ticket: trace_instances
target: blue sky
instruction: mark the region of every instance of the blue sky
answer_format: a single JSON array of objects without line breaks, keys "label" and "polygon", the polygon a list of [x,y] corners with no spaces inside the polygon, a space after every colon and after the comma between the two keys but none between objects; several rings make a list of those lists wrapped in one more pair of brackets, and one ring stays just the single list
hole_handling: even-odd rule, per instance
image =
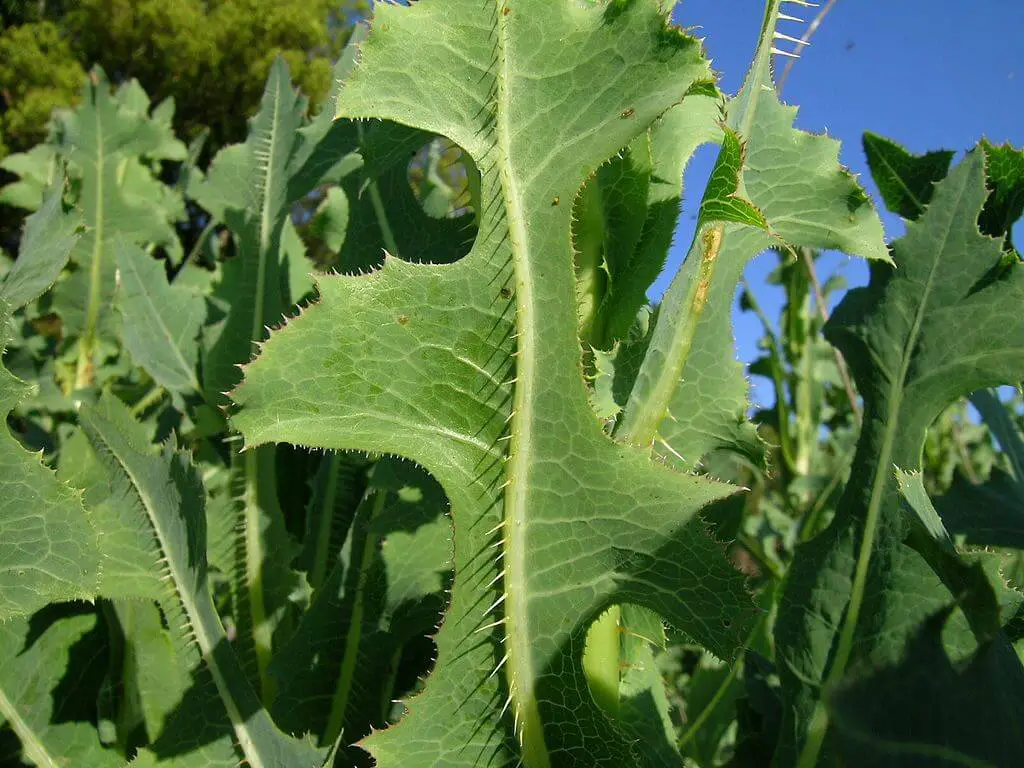
[{"label": "blue sky", "polygon": [[[800,106],[797,127],[814,132],[825,131],[842,142],[841,161],[860,176],[870,195],[878,200],[860,144],[865,129],[895,139],[914,152],[943,148],[958,151],[958,158],[983,135],[996,143],[1007,141],[1018,147],[1024,145],[1024,0],[838,0],[794,67],[785,86],[784,101]],[[680,0],[674,15],[676,22],[703,38],[725,91],[732,94],[740,87],[755,46],[763,12],[763,0]],[[716,153],[705,148],[693,161],[687,173],[688,194],[667,269],[652,291],[652,297],[662,294],[690,245],[699,195]],[[775,259],[766,254],[753,262],[746,273],[767,313],[775,318],[781,305],[781,292],[763,282]],[[746,362],[756,357],[760,325],[750,313],[735,312],[738,356]],[[851,286],[866,283],[867,271],[862,263],[839,254],[827,254],[821,265],[826,274],[838,269]],[[893,239],[903,231],[898,217],[882,212],[888,238]],[[783,11],[810,20],[819,10],[786,2]],[[763,402],[772,399],[766,381],[755,379],[754,398]],[[807,26],[789,22],[779,29],[799,39]]]}]

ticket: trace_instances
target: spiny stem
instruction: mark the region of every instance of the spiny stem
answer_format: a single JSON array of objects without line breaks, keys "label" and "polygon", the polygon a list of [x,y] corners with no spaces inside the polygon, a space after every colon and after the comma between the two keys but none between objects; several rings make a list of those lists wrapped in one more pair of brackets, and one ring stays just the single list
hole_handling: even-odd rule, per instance
[{"label": "spiny stem", "polygon": [[244,526],[246,581],[247,595],[252,623],[252,633],[260,684],[264,702],[272,701],[276,691],[276,684],[268,671],[272,653],[273,627],[267,616],[264,585],[264,564],[267,548],[264,538],[265,521],[270,515],[264,508],[270,496],[276,494],[276,485],[273,481],[274,463],[274,448],[261,447],[244,454],[245,489],[244,500]]}]

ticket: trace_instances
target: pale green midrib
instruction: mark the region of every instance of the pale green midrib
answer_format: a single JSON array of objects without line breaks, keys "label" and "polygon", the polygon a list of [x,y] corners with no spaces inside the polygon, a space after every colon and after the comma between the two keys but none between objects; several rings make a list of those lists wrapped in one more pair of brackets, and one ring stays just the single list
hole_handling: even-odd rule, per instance
[{"label": "pale green midrib", "polygon": [[0,712],[19,739],[26,755],[38,768],[62,768],[61,764],[49,753],[35,732],[24,720],[14,704],[8,698],[4,689],[0,686]]},{"label": "pale green midrib", "polygon": [[[700,262],[679,305],[686,308],[683,318],[671,326],[672,342],[664,358],[664,364],[654,374],[654,385],[649,388],[643,386],[643,367],[627,403],[621,428],[614,433],[617,440],[644,447],[652,448],[661,424],[669,410],[669,404],[678,387],[689,357],[697,330],[711,295],[710,286],[726,235],[724,224],[716,224],[696,234],[691,254],[687,258],[698,257]],[[697,302],[697,295],[702,284],[705,290],[703,300]],[[677,279],[685,277],[682,272]]]},{"label": "pale green midrib", "polygon": [[266,278],[266,269],[272,226],[270,206],[272,198],[268,193],[271,186],[276,150],[276,141],[280,119],[280,85],[275,79],[274,98],[269,136],[266,142],[267,150],[265,159],[255,153],[261,152],[259,145],[261,138],[257,133],[253,154],[258,163],[262,165],[260,176],[261,183],[260,188],[261,201],[258,262],[257,267],[257,282],[253,321],[251,329],[250,339],[253,343],[261,340],[264,321]]},{"label": "pale green midrib", "polygon": [[[890,471],[890,462],[907,375],[912,359],[912,353],[917,343],[938,265],[939,257],[932,262],[908,338],[904,345],[899,376],[892,379],[885,431],[872,479],[872,486],[863,535],[855,569],[849,604],[841,626],[835,657],[822,688],[827,691],[841,679],[852,652],[854,637],[864,596],[874,542],[881,513],[881,499]],[[799,764],[803,768],[809,768],[815,764],[827,730],[828,718],[823,697],[819,697],[811,721],[808,740],[801,754]],[[951,216],[940,241],[942,245],[936,250],[939,256],[945,251],[953,221]],[[960,190],[959,199],[963,197],[964,190]],[[959,209],[959,200],[954,208]]]},{"label": "pale green midrib", "polygon": [[[685,318],[674,327],[674,340],[665,356],[666,363],[655,374],[652,388],[643,387],[643,369],[628,399],[620,429],[616,430],[616,439],[646,447],[652,446],[686,366],[699,323],[710,295],[710,285],[718,255],[723,245],[726,234],[724,224],[718,224],[695,235],[693,255],[700,255],[702,263],[680,306],[685,306]],[[737,131],[742,139],[749,137],[761,95],[761,82],[767,78],[764,71],[770,64],[772,42],[781,0],[768,0],[761,38],[749,76],[749,92],[743,115],[737,126]],[[718,233],[718,246],[709,261],[700,239],[710,230]],[[697,289],[703,279],[707,279],[708,289],[705,300],[698,306],[694,306]],[[742,184],[742,170],[739,175]]]},{"label": "pale green midrib", "polygon": [[179,567],[178,558],[172,555],[174,547],[168,547],[169,535],[162,525],[162,519],[158,511],[159,505],[146,491],[144,485],[139,482],[129,465],[109,442],[104,439],[105,446],[124,471],[144,508],[155,533],[163,559],[170,573],[175,592],[184,609],[204,661],[209,668],[245,757],[252,768],[273,768],[263,758],[256,745],[256,741],[230,691],[225,674],[216,660],[213,652],[219,643],[228,643],[225,633],[204,583],[197,585],[197,592],[194,596],[187,587],[188,582]]},{"label": "pale green midrib", "polygon": [[771,50],[773,43],[773,36],[778,23],[778,16],[782,0],[768,0],[759,44],[751,70],[749,82],[750,86],[749,99],[742,118],[736,128],[742,139],[749,140],[750,133],[756,113],[762,90],[761,83],[765,81],[772,83],[771,75],[764,70],[770,70]]},{"label": "pale green midrib", "polygon": [[527,768],[547,768],[551,765],[533,688],[536,675],[531,654],[531,634],[527,620],[526,525],[529,474],[533,449],[533,409],[538,346],[534,316],[534,288],[529,257],[524,251],[528,241],[523,200],[511,162],[510,96],[508,90],[510,72],[506,44],[506,16],[502,13],[505,0],[496,0],[497,76],[498,93],[496,123],[500,185],[504,199],[516,280],[517,349],[511,436],[506,472],[507,483],[503,527],[505,650],[507,654],[506,673],[514,719],[518,723],[523,765]]},{"label": "pale green midrib", "polygon": [[104,202],[105,186],[104,173],[106,160],[105,155],[104,133],[99,109],[95,109],[95,115],[97,144],[96,165],[96,214],[93,233],[94,239],[90,271],[89,293],[87,301],[85,326],[79,344],[79,353],[76,367],[75,388],[87,387],[91,382],[90,370],[92,362],[92,350],[98,319],[101,296],[102,278],[101,268],[103,255],[103,240],[105,236],[105,221]]},{"label": "pale green midrib", "polygon": [[181,366],[189,383],[193,389],[199,389],[199,385],[195,375],[193,367],[185,358],[182,353],[173,333],[164,321],[163,313],[159,312],[152,299],[143,282],[139,277],[134,262],[129,258],[128,262],[138,285],[143,287],[142,294],[153,315],[157,320],[160,330]]},{"label": "pale green midrib", "polygon": [[325,745],[332,744],[341,734],[350,695],[360,642],[363,635],[364,591],[376,544],[372,523],[379,515],[387,498],[387,492],[379,489],[372,504],[370,515],[366,525],[365,538],[356,586],[352,615],[347,630],[345,645],[339,677],[332,699],[330,713],[321,743]]},{"label": "pale green midrib", "polygon": [[[245,477],[245,498],[244,507],[246,578],[255,654],[262,692],[266,698],[273,686],[268,672],[272,652],[272,633],[267,621],[261,570],[266,557],[261,525],[264,513],[260,491],[258,452],[254,450],[246,454],[244,463]],[[270,189],[272,185],[281,107],[280,102],[281,85],[275,68],[271,125],[267,134],[256,133],[254,141],[253,157],[260,166],[260,216],[256,290],[250,336],[250,348],[262,339],[264,325],[266,277],[272,226]],[[260,450],[274,450],[268,446]]]}]

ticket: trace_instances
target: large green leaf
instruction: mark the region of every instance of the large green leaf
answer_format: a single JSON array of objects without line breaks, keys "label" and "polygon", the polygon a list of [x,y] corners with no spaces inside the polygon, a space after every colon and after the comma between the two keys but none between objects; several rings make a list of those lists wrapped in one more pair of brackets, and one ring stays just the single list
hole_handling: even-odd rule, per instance
[{"label": "large green leaf", "polygon": [[99,337],[110,334],[109,311],[115,287],[116,262],[114,245],[119,235],[135,243],[162,246],[172,253],[180,253],[180,245],[172,225],[176,207],[167,205],[165,190],[148,167],[141,165],[140,156],[155,159],[185,159],[186,147],[171,137],[167,126],[147,115],[148,101],[143,105],[129,85],[113,95],[103,71],[96,67],[84,87],[80,107],[60,117],[58,152],[70,162],[72,175],[80,179],[78,200],[88,229],[74,249],[71,260],[75,269],[67,280],[59,284],[53,299],[56,310],[61,314],[65,336],[80,339],[74,388],[90,387],[94,380]]},{"label": "large green leaf", "polygon": [[[285,765],[306,768],[322,765],[323,756],[309,744],[289,738],[276,729],[250,685],[238,659],[231,648],[212,600],[207,579],[205,497],[201,478],[185,456],[169,444],[155,454],[143,429],[131,416],[126,407],[112,397],[104,396],[95,407],[84,406],[81,415],[82,425],[102,464],[108,471],[119,502],[134,511],[141,524],[146,526],[154,539],[167,585],[167,596],[163,604],[170,623],[181,622],[181,637],[190,638],[215,686],[200,679],[197,684],[198,695],[183,704],[184,717],[191,719],[192,728],[173,739],[165,733],[154,745],[154,751],[179,751],[183,740],[191,748],[203,745],[203,733],[212,727],[218,736],[217,725],[226,718],[249,765],[262,767]],[[220,699],[213,698],[213,687]]]},{"label": "large green leaf", "polygon": [[123,240],[115,245],[119,287],[118,305],[122,315],[124,344],[134,361],[160,385],[177,395],[190,393],[200,389],[196,370],[199,350],[198,337],[206,312],[205,301],[185,288],[169,284],[162,263],[150,257],[139,248]]},{"label": "large green leaf", "polygon": [[[4,501],[0,513],[0,621],[33,612],[50,601],[93,598],[98,588],[101,566],[97,528],[82,502],[81,494],[58,480],[41,462],[41,457],[26,453],[6,426],[0,431],[0,492]],[[0,286],[0,347],[5,347],[11,331],[11,314],[15,309],[37,298],[58,275],[78,237],[73,232],[80,219],[62,211],[59,192],[52,192],[39,211],[28,218],[23,238],[21,256]],[[6,368],[0,368],[0,413],[4,416],[28,398],[33,388],[13,376]]]},{"label": "large green leaf", "polygon": [[[981,387],[1018,381],[1024,376],[1024,322],[1016,309],[1024,298],[1024,275],[1016,266],[993,274],[1002,262],[1000,242],[980,234],[977,223],[986,199],[984,152],[976,150],[936,187],[929,207],[892,248],[896,268],[873,264],[870,286],[849,292],[826,327],[826,337],[844,353],[865,403],[863,427],[849,481],[832,524],[820,537],[799,548],[782,598],[776,638],[787,705],[780,759],[789,762],[811,731],[803,759],[807,765],[819,751],[826,727],[823,707],[816,702],[821,686],[834,686],[854,659],[893,660],[913,624],[954,599],[928,567],[937,567],[946,580],[957,574],[931,545],[933,537],[914,536],[920,555],[902,542],[917,529],[902,509],[894,466],[910,472],[919,470],[926,429],[951,401]],[[959,654],[971,650],[970,637],[956,644]],[[907,609],[906,594],[917,592],[916,604]]]},{"label": "large green leaf", "polygon": [[865,674],[836,690],[829,701],[836,724],[840,747],[849,764],[897,768],[908,766],[971,766],[975,768],[1020,765],[1024,760],[1024,740],[1019,724],[1024,716],[1024,671],[1004,637],[982,645],[968,660],[950,660],[942,641],[943,622],[948,618],[948,610],[931,617],[910,639],[899,663]]},{"label": "large green leaf", "polygon": [[[309,269],[290,218],[292,205],[320,184],[335,180],[353,167],[351,147],[345,148],[346,135],[332,125],[334,102],[346,71],[351,68],[359,33],[335,70],[339,83],[315,120],[305,124],[306,101],[292,87],[285,61],[277,60],[271,69],[260,106],[245,143],[228,147],[216,155],[207,177],[189,190],[197,201],[232,230],[237,255],[226,262],[213,296],[227,306],[227,318],[211,337],[203,359],[204,385],[209,402],[224,402],[225,394],[240,378],[239,366],[248,360],[271,326],[281,321],[287,309],[306,292],[296,280]],[[290,569],[293,552],[277,496],[274,450],[269,447],[231,458],[237,494],[240,500],[236,573],[237,614],[245,659],[258,677],[265,699],[273,699],[272,681],[266,674],[273,646],[273,634],[288,611],[288,597],[298,581]]]},{"label": "large green leaf", "polygon": [[724,449],[738,452],[756,465],[763,462],[763,448],[752,425],[746,422],[747,386],[742,367],[736,360],[730,322],[735,293],[746,264],[768,246],[831,248],[874,259],[887,259],[880,220],[860,186],[838,162],[839,142],[794,129],[797,108],[784,106],[776,95],[770,67],[781,2],[769,0],[756,57],[740,93],[726,105],[725,139],[702,205],[698,229],[685,262],[664,297],[646,356],[615,432],[618,438],[653,448],[659,455],[686,468],[696,467],[711,450]]},{"label": "large green leaf", "polygon": [[97,621],[94,613],[68,610],[67,606],[54,605],[32,616],[0,623],[0,714],[21,740],[23,759],[40,768],[55,768],[68,765],[86,765],[98,768],[116,768],[124,764],[115,751],[103,749],[89,713],[95,699],[97,689],[88,682],[95,677],[95,666],[104,651],[102,636],[96,641]]},{"label": "large green leaf", "polygon": [[[485,5],[476,0],[426,0],[408,7],[379,4],[361,63],[339,96],[339,115],[388,119],[448,137],[470,154],[480,171],[479,235],[469,255],[452,265],[411,264],[387,257],[381,270],[365,276],[320,279],[321,301],[271,336],[234,397],[242,409],[235,421],[251,446],[271,441],[397,453],[419,462],[439,480],[452,503],[456,550],[452,604],[437,637],[438,665],[398,727],[374,734],[365,742],[380,766],[423,764],[462,766],[522,762],[527,766],[637,764],[631,739],[599,710],[587,692],[579,660],[587,627],[609,604],[631,602],[653,609],[723,656],[732,656],[754,617],[749,599],[697,512],[732,488],[667,470],[635,448],[609,440],[591,411],[580,366],[570,232],[572,201],[586,178],[710,73],[695,41],[668,27],[655,0],[616,2],[603,8],[545,0]],[[398,73],[392,64],[415,51],[418,68]]]}]

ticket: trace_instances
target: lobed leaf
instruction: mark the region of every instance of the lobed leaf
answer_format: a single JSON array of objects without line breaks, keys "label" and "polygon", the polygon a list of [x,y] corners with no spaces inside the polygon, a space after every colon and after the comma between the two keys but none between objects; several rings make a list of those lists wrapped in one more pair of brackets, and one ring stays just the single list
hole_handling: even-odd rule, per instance
[{"label": "lobed leaf", "polygon": [[702,202],[698,230],[683,265],[663,299],[648,350],[615,433],[620,439],[652,447],[669,461],[685,468],[695,468],[710,451],[725,449],[737,453],[756,465],[763,464],[763,447],[753,426],[746,421],[747,387],[741,365],[735,361],[730,317],[736,288],[748,261],[770,246],[832,248],[874,259],[887,260],[881,224],[862,189],[838,162],[838,142],[794,129],[796,108],[784,106],[778,99],[770,71],[771,53],[781,2],[769,1],[758,50],[741,92],[725,106],[727,125],[720,154]]},{"label": "lobed leaf", "polygon": [[[81,494],[58,480],[39,458],[26,452],[6,427],[0,433],[0,491],[5,499],[0,517],[0,621],[29,614],[50,602],[77,599],[91,599],[96,594],[101,572],[98,531],[82,501]],[[59,273],[77,241],[78,218],[62,211],[59,192],[52,192],[39,211],[27,219],[21,256],[0,286],[0,347],[7,348],[13,311],[40,296]],[[0,368],[0,414],[6,415],[29,396],[32,387],[13,376],[6,368]]]},{"label": "lobed leaf", "polygon": [[[414,763],[464,766],[515,762],[519,740],[525,765],[622,765],[640,759],[629,736],[607,719],[588,695],[579,660],[588,624],[611,604],[633,601],[656,611],[724,656],[732,655],[754,616],[748,596],[697,513],[706,503],[733,490],[725,485],[668,471],[634,448],[610,441],[591,412],[580,367],[570,233],[572,200],[594,170],[635,138],[709,72],[695,41],[668,27],[654,0],[617,3],[604,8],[538,0],[488,8],[475,0],[426,0],[408,7],[379,4],[361,60],[339,96],[339,115],[389,119],[449,138],[469,153],[480,172],[479,236],[468,256],[452,265],[411,264],[387,257],[381,270],[361,277],[320,278],[321,300],[272,336],[233,397],[242,408],[234,420],[251,446],[275,440],[328,448],[398,453],[424,466],[440,482],[451,502],[455,537],[453,600],[437,638],[438,664],[401,723],[364,741],[381,767]],[[392,63],[417,51],[418,69],[399,73]],[[511,446],[499,441],[510,419]]]},{"label": "lobed leaf", "polygon": [[[1014,267],[991,277],[1002,261],[1000,243],[979,233],[977,222],[986,199],[984,153],[976,149],[936,187],[929,207],[891,247],[896,268],[873,264],[870,286],[849,292],[825,328],[827,338],[842,351],[865,402],[863,426],[849,481],[831,526],[818,538],[799,548],[781,602],[776,637],[787,704],[783,735],[801,744],[810,721],[810,740],[803,759],[816,755],[824,735],[822,708],[814,705],[816,686],[837,684],[849,663],[857,659],[894,659],[913,619],[920,621],[954,599],[930,569],[935,568],[959,598],[963,584],[953,584],[963,572],[930,546],[931,538],[913,539],[918,552],[903,543],[914,531],[902,510],[893,465],[911,472],[919,470],[926,429],[951,401],[981,387],[1020,380],[1024,326],[1011,309],[1024,297],[1024,275]],[[909,580],[918,585],[918,603],[911,612],[904,607]],[[963,654],[973,649],[968,635],[954,646]],[[975,631],[981,631],[980,617],[967,612]],[[782,745],[780,755],[788,755],[791,743]]]}]

